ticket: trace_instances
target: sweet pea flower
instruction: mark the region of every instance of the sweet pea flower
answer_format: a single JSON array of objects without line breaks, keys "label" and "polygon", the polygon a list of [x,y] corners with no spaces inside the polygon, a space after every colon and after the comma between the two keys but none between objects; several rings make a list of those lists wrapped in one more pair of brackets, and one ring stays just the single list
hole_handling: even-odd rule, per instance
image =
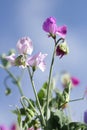
[{"label": "sweet pea flower", "polygon": [[4,125],[0,125],[0,130],[10,130]]},{"label": "sweet pea flower", "polygon": [[55,36],[57,27],[56,23],[56,19],[52,17],[50,17],[46,19],[43,24],[43,30],[51,34],[54,34]]},{"label": "sweet pea flower", "polygon": [[84,114],[84,123],[86,123],[87,125],[87,111],[85,111]]},{"label": "sweet pea flower", "polygon": [[5,59],[9,61],[11,65],[15,65],[15,61],[16,57],[14,53],[10,54],[12,55],[6,56],[5,55]]},{"label": "sweet pea flower", "polygon": [[31,39],[28,37],[25,37],[21,38],[19,41],[18,39],[17,46],[18,52],[21,54],[31,54],[33,50],[33,47]]},{"label": "sweet pea flower", "polygon": [[15,124],[13,124],[10,129],[11,130],[18,130],[17,127],[17,125]]},{"label": "sweet pea flower", "polygon": [[71,79],[73,86],[77,86],[80,82],[80,80],[75,77],[71,77]]},{"label": "sweet pea flower", "polygon": [[42,54],[41,52],[37,54],[29,58],[28,57],[27,64],[32,67],[37,68],[37,67],[43,71],[45,70],[46,66],[44,60],[47,55],[48,54]]},{"label": "sweet pea flower", "polygon": [[64,42],[58,45],[56,49],[56,56],[60,56],[61,59],[64,55],[65,55],[69,53],[69,49],[65,40]]},{"label": "sweet pea flower", "polygon": [[[43,24],[43,30],[51,34],[51,36],[54,36],[52,37],[56,36],[56,34],[63,38],[65,38],[65,37],[67,33],[67,29],[66,25],[62,26],[57,26],[56,21],[57,20],[53,17],[50,17],[46,19]],[[50,35],[49,34],[49,36],[50,36]]]},{"label": "sweet pea flower", "polygon": [[65,38],[65,37],[67,33],[67,27],[64,25],[65,26],[57,27],[56,34],[58,34],[60,37]]},{"label": "sweet pea flower", "polygon": [[80,81],[80,80],[75,77],[71,76],[69,73],[65,72],[66,73],[63,73],[61,77],[61,81],[64,87],[66,87],[66,86],[70,81],[72,86],[73,87],[79,85]]}]

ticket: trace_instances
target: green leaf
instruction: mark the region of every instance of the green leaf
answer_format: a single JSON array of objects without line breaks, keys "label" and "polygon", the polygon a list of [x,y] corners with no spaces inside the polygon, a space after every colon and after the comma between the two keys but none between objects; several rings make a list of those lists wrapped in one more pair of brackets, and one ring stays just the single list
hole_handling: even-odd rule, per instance
[{"label": "green leaf", "polygon": [[43,106],[45,99],[46,101],[47,91],[47,86],[48,86],[47,82],[45,82],[42,87],[38,93],[38,98],[40,102],[41,105]]},{"label": "green leaf", "polygon": [[49,120],[48,121],[48,129],[51,130],[61,130],[64,125],[66,124],[67,126],[68,123],[68,119],[66,115],[65,117],[65,113],[64,115],[63,111],[60,110],[56,110],[54,113],[52,110],[51,115],[51,116]]},{"label": "green leaf", "polygon": [[55,100],[56,100],[58,104],[58,108],[60,109],[61,108],[67,103],[69,102],[70,96],[71,85],[72,84],[68,83],[63,92],[62,94],[58,89],[55,89],[56,96]]},{"label": "green leaf", "polygon": [[7,68],[11,65],[10,64],[9,61],[5,59],[6,54],[2,54],[1,56],[0,54],[0,59],[2,63],[3,66]]},{"label": "green leaf", "polygon": [[83,123],[79,122],[72,122],[67,125],[64,125],[62,128],[62,130],[87,130],[87,125]]}]

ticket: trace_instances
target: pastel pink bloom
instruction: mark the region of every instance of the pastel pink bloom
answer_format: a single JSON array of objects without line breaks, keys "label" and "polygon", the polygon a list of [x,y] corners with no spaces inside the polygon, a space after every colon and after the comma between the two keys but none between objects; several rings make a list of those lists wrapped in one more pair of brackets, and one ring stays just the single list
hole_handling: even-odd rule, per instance
[{"label": "pastel pink bloom", "polygon": [[10,55],[5,57],[5,59],[9,61],[11,65],[15,65],[15,61],[16,57],[14,53],[13,53]]},{"label": "pastel pink bloom", "polygon": [[56,19],[52,17],[50,17],[46,19],[43,24],[43,30],[47,32],[52,34],[56,34],[57,25],[56,24]]},{"label": "pastel pink bloom", "polygon": [[71,79],[73,86],[77,86],[80,82],[80,80],[75,77],[71,77],[70,79]]},{"label": "pastel pink bloom", "polygon": [[43,71],[45,70],[46,66],[45,62],[44,61],[44,60],[47,55],[48,54],[42,54],[41,52],[37,54],[29,58],[28,57],[27,63],[28,65],[36,68],[37,67]]},{"label": "pastel pink bloom", "polygon": [[67,33],[67,28],[64,24],[64,26],[57,27],[56,34],[58,34],[60,37],[65,38],[65,37]]},{"label": "pastel pink bloom", "polygon": [[0,130],[10,130],[4,125],[0,125]]},{"label": "pastel pink bloom", "polygon": [[28,37],[25,37],[21,38],[19,41],[18,39],[17,46],[18,52],[21,54],[31,54],[33,50],[33,47],[31,39]]}]

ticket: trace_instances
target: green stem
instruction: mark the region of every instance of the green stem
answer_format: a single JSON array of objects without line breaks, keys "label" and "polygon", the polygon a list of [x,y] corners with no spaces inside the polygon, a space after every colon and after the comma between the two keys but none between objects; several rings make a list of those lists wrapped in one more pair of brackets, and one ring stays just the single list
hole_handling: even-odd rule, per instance
[{"label": "green stem", "polygon": [[53,67],[55,54],[56,50],[56,48],[58,44],[61,40],[63,41],[65,39],[61,38],[56,41],[56,37],[52,38],[54,39],[54,43],[55,43],[54,49],[52,57],[52,61],[51,62],[49,76],[48,81],[47,94],[47,99],[46,112],[46,123],[48,119],[48,114],[49,100],[49,92],[51,80]]},{"label": "green stem", "polygon": [[53,67],[54,61],[55,52],[56,46],[56,39],[54,39],[55,45],[52,57],[52,61],[51,62],[49,75],[48,81],[47,94],[47,99],[46,112],[46,123],[48,119],[48,113],[49,101],[49,91],[51,80]]},{"label": "green stem", "polygon": [[20,83],[12,73],[6,68],[4,68],[6,71],[15,82],[19,90],[21,96],[23,96],[24,95],[22,90],[21,87]]},{"label": "green stem", "polygon": [[35,85],[33,79],[33,73],[32,75],[29,67],[26,68],[28,68],[28,72],[30,77],[31,82],[34,93],[38,106],[39,111],[41,115],[43,123],[44,126],[45,124],[45,120],[43,114],[41,110],[41,107],[37,94],[35,87]]},{"label": "green stem", "polygon": [[68,101],[70,102],[79,101],[81,100],[84,100],[84,97],[81,98],[72,100]]},{"label": "green stem", "polygon": [[35,108],[30,100],[24,96],[22,96],[20,100],[23,107],[25,108],[25,105],[27,108],[27,105],[25,104],[26,100],[29,105],[30,105],[34,112],[38,114]]}]

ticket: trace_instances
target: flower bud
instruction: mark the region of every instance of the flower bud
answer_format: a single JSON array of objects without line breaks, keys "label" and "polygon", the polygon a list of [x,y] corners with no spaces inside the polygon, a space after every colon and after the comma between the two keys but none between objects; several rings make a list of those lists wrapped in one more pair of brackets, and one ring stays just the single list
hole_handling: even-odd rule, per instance
[{"label": "flower bud", "polygon": [[26,60],[24,56],[25,55],[22,55],[18,56],[15,60],[15,64],[16,66],[20,66],[21,65],[26,66]]},{"label": "flower bud", "polygon": [[58,45],[56,49],[56,56],[60,56],[61,59],[64,55],[65,55],[69,53],[69,49],[66,42],[64,40],[64,42]]}]

